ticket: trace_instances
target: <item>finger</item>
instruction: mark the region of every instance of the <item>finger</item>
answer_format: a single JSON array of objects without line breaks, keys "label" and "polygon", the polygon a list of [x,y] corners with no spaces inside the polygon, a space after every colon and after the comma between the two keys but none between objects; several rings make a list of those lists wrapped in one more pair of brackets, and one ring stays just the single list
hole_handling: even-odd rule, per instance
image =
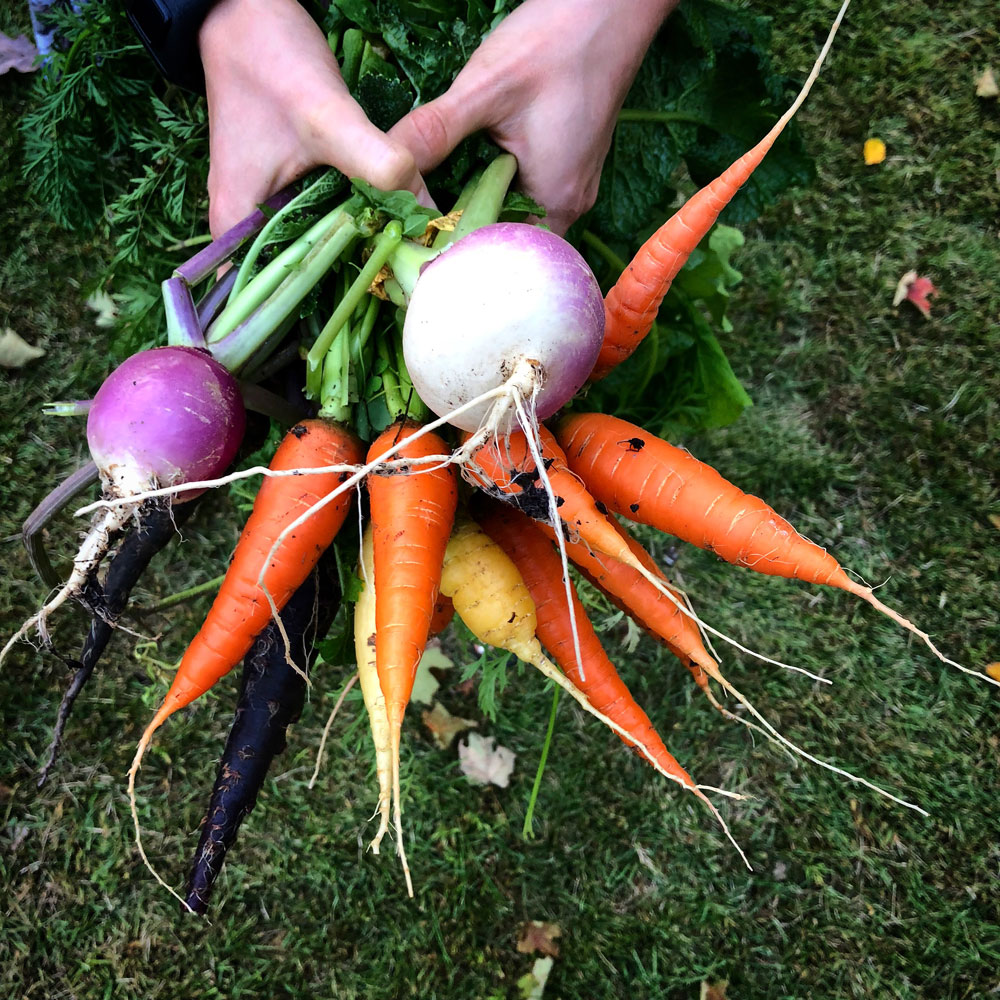
[{"label": "finger", "polygon": [[403,143],[378,129],[369,121],[360,107],[346,94],[317,109],[308,119],[308,148],[316,159],[334,166],[349,177],[358,177],[383,190],[409,190],[426,206],[436,208],[426,187],[421,173],[411,152]]},{"label": "finger", "polygon": [[450,89],[440,97],[413,109],[390,129],[388,135],[409,150],[420,173],[426,173],[441,163],[466,136],[491,124],[489,110],[482,95],[465,87],[460,74]]},{"label": "finger", "polygon": [[280,187],[271,180],[253,182],[254,174],[249,170],[235,172],[223,169],[216,169],[214,163],[210,168],[208,182],[209,206],[209,226],[213,238],[217,238],[254,211],[258,205],[264,201]]}]

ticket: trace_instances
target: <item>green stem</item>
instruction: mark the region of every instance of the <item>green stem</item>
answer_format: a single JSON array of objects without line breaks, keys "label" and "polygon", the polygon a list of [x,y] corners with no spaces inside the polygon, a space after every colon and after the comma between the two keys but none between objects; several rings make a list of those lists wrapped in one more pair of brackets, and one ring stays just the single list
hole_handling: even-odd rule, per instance
[{"label": "green stem", "polygon": [[343,206],[339,206],[326,215],[264,267],[255,277],[246,283],[239,295],[231,293],[226,307],[210,328],[207,342],[215,343],[224,338],[243,322],[279,288],[305,260],[312,250],[331,234],[347,226],[354,230],[353,218],[343,210]]},{"label": "green stem", "polygon": [[[282,222],[294,211],[298,210],[303,200],[311,194],[315,185],[322,182],[328,175],[328,170],[279,210],[273,214],[254,240],[240,265],[236,280],[230,295],[229,302],[234,302],[250,281],[253,268],[262,250],[276,228]],[[334,212],[344,207],[343,203]]]},{"label": "green stem", "polygon": [[620,273],[624,271],[627,265],[625,261],[620,257],[603,241],[590,230],[584,230],[581,238],[583,243],[593,249],[613,268]]},{"label": "green stem", "polygon": [[338,422],[346,422],[350,416],[349,395],[350,362],[348,353],[351,328],[349,324],[344,324],[337,333],[323,363],[320,393],[321,405],[318,415]]},{"label": "green stem", "polygon": [[322,363],[335,337],[351,316],[378,273],[402,239],[401,223],[394,220],[386,225],[385,229],[376,237],[374,248],[368,260],[336,308],[309,352],[307,359],[307,393],[313,400],[320,396]]},{"label": "green stem", "polygon": [[[287,321],[291,320],[294,311],[309,292],[359,235],[362,235],[350,214],[342,213],[341,218],[309,252],[296,270],[292,272],[267,300],[246,322],[225,338],[212,345],[212,355],[232,371],[236,371],[258,352],[261,346]],[[251,284],[244,294],[250,292]]]},{"label": "green stem", "polygon": [[393,370],[393,359],[390,354],[386,343],[384,340],[379,343],[378,354],[383,363],[383,370],[381,375],[384,399],[391,420],[394,420],[405,412],[406,404],[400,392],[399,381],[396,374]]},{"label": "green stem", "polygon": [[[440,250],[415,243],[410,240],[402,240],[395,248],[389,261],[393,276],[385,285],[385,290],[391,301],[405,308],[423,266],[438,255]],[[397,301],[399,294],[402,298]]]},{"label": "green stem", "polygon": [[690,112],[666,110],[621,109],[618,114],[617,123],[653,123],[664,124],[677,122],[693,124],[711,128],[711,124],[703,118]]},{"label": "green stem", "polygon": [[176,242],[166,248],[166,252],[175,252],[196,246],[208,244],[212,242],[213,238],[210,234],[204,234]]},{"label": "green stem", "polygon": [[504,153],[499,155],[487,166],[469,199],[457,226],[451,233],[448,243],[456,241],[474,230],[497,221],[508,190],[517,170],[517,160],[512,154]]},{"label": "green stem", "polygon": [[426,405],[417,394],[405,362],[401,338],[395,341],[395,351],[397,359],[397,369],[400,385],[400,394],[405,406],[405,416],[415,421],[422,423],[428,419],[430,412]]},{"label": "green stem", "polygon": [[225,578],[224,574],[174,594],[153,605],[138,610],[143,613],[149,613],[160,612],[176,606],[186,601],[201,595],[218,589]]},{"label": "green stem", "polygon": [[533,814],[540,790],[540,786],[548,755],[553,739],[560,688],[556,685],[553,690],[553,697],[547,731],[526,812],[522,829],[522,836],[526,839],[530,839],[534,836],[533,831]]},{"label": "green stem", "polygon": [[356,328],[351,341],[351,348],[350,352],[351,364],[357,365],[361,360],[362,354],[372,333],[380,310],[381,300],[375,296],[371,296],[362,320]]}]

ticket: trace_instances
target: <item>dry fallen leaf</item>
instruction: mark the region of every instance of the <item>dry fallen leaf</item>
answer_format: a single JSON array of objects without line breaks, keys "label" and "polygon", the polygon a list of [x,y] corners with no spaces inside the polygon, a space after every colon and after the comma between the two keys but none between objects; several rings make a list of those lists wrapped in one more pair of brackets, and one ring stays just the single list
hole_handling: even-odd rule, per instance
[{"label": "dry fallen leaf", "polygon": [[729,982],[724,980],[713,984],[707,981],[703,981],[701,985],[700,996],[700,1000],[726,1000],[726,990]]},{"label": "dry fallen leaf", "polygon": [[863,155],[865,164],[870,166],[882,163],[886,157],[886,146],[883,140],[873,137],[866,140],[863,147]]},{"label": "dry fallen leaf", "polygon": [[110,294],[101,290],[96,290],[86,301],[86,306],[97,314],[95,325],[102,328],[110,328],[114,326],[117,320],[117,306]]},{"label": "dry fallen leaf", "polygon": [[454,666],[453,661],[442,652],[440,645],[436,640],[430,640],[418,664],[410,700],[415,703],[429,705],[433,702],[434,696],[440,685],[438,680],[431,671],[436,670],[449,669]]},{"label": "dry fallen leaf", "polygon": [[996,514],[988,514],[988,519],[993,526],[1000,531],[1000,515]]},{"label": "dry fallen leaf", "polygon": [[561,927],[557,924],[538,921],[530,921],[521,926],[516,945],[517,951],[521,953],[530,954],[536,952],[553,957],[559,957],[559,946],[555,939],[562,935]]},{"label": "dry fallen leaf", "polygon": [[1000,86],[998,86],[997,80],[992,67],[987,67],[981,75],[976,79],[976,96],[982,98],[996,98],[1000,93]]},{"label": "dry fallen leaf", "polygon": [[1000,682],[1000,662],[994,662],[989,664],[985,667],[985,671],[988,676],[995,681]]},{"label": "dry fallen leaf", "polygon": [[429,731],[436,746],[441,749],[448,749],[456,736],[478,725],[477,721],[454,716],[441,703],[435,702],[432,707],[422,713],[422,721]]},{"label": "dry fallen leaf", "polygon": [[459,743],[459,761],[461,770],[472,783],[479,784],[494,784],[500,787],[507,787],[516,759],[515,753],[507,747],[497,746],[494,737],[485,738],[476,733],[471,733],[467,742]]},{"label": "dry fallen leaf", "polygon": [[0,367],[9,368],[19,368],[45,354],[44,349],[28,344],[12,329],[6,327],[0,335]]},{"label": "dry fallen leaf", "polygon": [[910,301],[927,319],[930,315],[930,305],[929,298],[937,294],[937,290],[929,278],[919,276],[916,271],[911,270],[904,274],[897,285],[893,300],[893,307],[897,306],[905,300]]},{"label": "dry fallen leaf", "polygon": [[22,73],[33,72],[36,68],[35,59],[38,54],[36,47],[27,36],[21,35],[13,39],[0,32],[0,76],[11,70],[15,70]]}]

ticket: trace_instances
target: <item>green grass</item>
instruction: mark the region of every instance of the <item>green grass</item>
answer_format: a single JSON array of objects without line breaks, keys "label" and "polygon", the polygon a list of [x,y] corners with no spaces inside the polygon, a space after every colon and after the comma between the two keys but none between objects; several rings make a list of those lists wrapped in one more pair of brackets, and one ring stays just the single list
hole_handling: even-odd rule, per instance
[{"label": "green grass", "polygon": [[[784,754],[719,718],[693,693],[685,673],[648,646],[622,653],[623,628],[611,632],[621,669],[678,758],[700,779],[754,796],[722,810],[756,869],[748,874],[703,809],[659,780],[564,698],[536,813],[536,840],[519,834],[550,707],[550,693],[527,671],[511,678],[497,723],[480,726],[520,755],[509,789],[474,789],[413,721],[407,726],[403,793],[417,900],[407,901],[394,857],[364,854],[374,779],[360,701],[351,698],[335,725],[321,784],[305,787],[324,720],[348,670],[322,667],[305,713],[223,876],[210,924],[185,918],[143,868],[134,850],[123,780],[137,737],[168,675],[133,638],[122,635],[75,712],[61,766],[41,791],[31,778],[47,741],[67,669],[23,646],[1,670],[0,807],[0,990],[9,997],[510,997],[531,960],[514,949],[520,922],[557,921],[564,931],[547,997],[696,998],[702,979],[728,979],[731,998],[975,998],[1000,989],[999,824],[996,805],[1000,743],[996,691],[935,661],[920,644],[850,597],[749,574],[685,549],[676,570],[706,618],[752,646],[830,677],[831,688],[722,651],[730,676],[792,740],[925,806],[928,820]],[[972,82],[1000,42],[993,3],[949,4],[857,3],[801,119],[820,171],[812,190],[795,192],[748,233],[729,354],[757,404],[736,426],[686,444],[744,487],[760,494],[869,581],[967,666],[1000,660],[1000,532],[988,517],[999,514],[1000,288],[997,284],[1000,146],[1000,107],[975,100]],[[13,124],[27,100],[23,80],[4,78],[0,319],[49,354],[25,371],[5,374],[0,491],[6,535],[83,453],[78,423],[38,418],[41,401],[89,395],[110,361],[77,290],[98,272],[103,251],[52,229],[18,182]],[[140,809],[149,856],[173,885],[182,881],[227,725],[236,678],[227,678],[217,693],[166,725],[142,772]],[[227,499],[217,496],[141,589],[144,603],[216,574],[238,530]],[[763,3],[775,15],[778,61],[801,76],[833,6]],[[43,597],[15,540],[4,540],[1,611],[6,633]],[[142,632],[163,631],[155,660],[172,664],[206,604],[196,601],[170,618],[141,620]],[[941,289],[929,320],[890,301],[899,275],[916,267]],[[61,648],[72,652],[85,628],[81,611],[66,611],[55,624]],[[860,146],[870,133],[887,140],[889,160],[865,169]],[[51,533],[54,550],[69,553],[76,529],[66,517]],[[452,712],[477,717],[475,695],[442,693]]]}]

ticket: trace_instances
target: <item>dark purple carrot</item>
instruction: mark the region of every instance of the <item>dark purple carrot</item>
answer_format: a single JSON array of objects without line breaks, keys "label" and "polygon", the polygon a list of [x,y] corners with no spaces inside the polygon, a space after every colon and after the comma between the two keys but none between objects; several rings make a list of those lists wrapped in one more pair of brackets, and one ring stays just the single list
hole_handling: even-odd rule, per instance
[{"label": "dark purple carrot", "polygon": [[63,735],[76,698],[93,673],[128,602],[132,589],[155,555],[165,547],[194,512],[199,501],[195,500],[171,507],[167,504],[148,505],[141,515],[141,522],[126,534],[110,562],[103,586],[92,576],[83,587],[82,599],[92,611],[93,617],[78,660],[66,662],[77,667],[60,705],[46,760],[39,773],[38,786],[43,784],[58,755]]},{"label": "dark purple carrot", "polygon": [[245,658],[237,708],[218,771],[188,881],[185,902],[190,911],[201,914],[207,911],[209,897],[242,822],[254,807],[273,758],[285,749],[287,728],[300,717],[307,687],[304,675],[313,661],[313,642],[328,630],[340,600],[334,561],[325,557],[289,600],[280,614],[296,670],[287,662],[285,641],[273,620],[259,635]]}]

